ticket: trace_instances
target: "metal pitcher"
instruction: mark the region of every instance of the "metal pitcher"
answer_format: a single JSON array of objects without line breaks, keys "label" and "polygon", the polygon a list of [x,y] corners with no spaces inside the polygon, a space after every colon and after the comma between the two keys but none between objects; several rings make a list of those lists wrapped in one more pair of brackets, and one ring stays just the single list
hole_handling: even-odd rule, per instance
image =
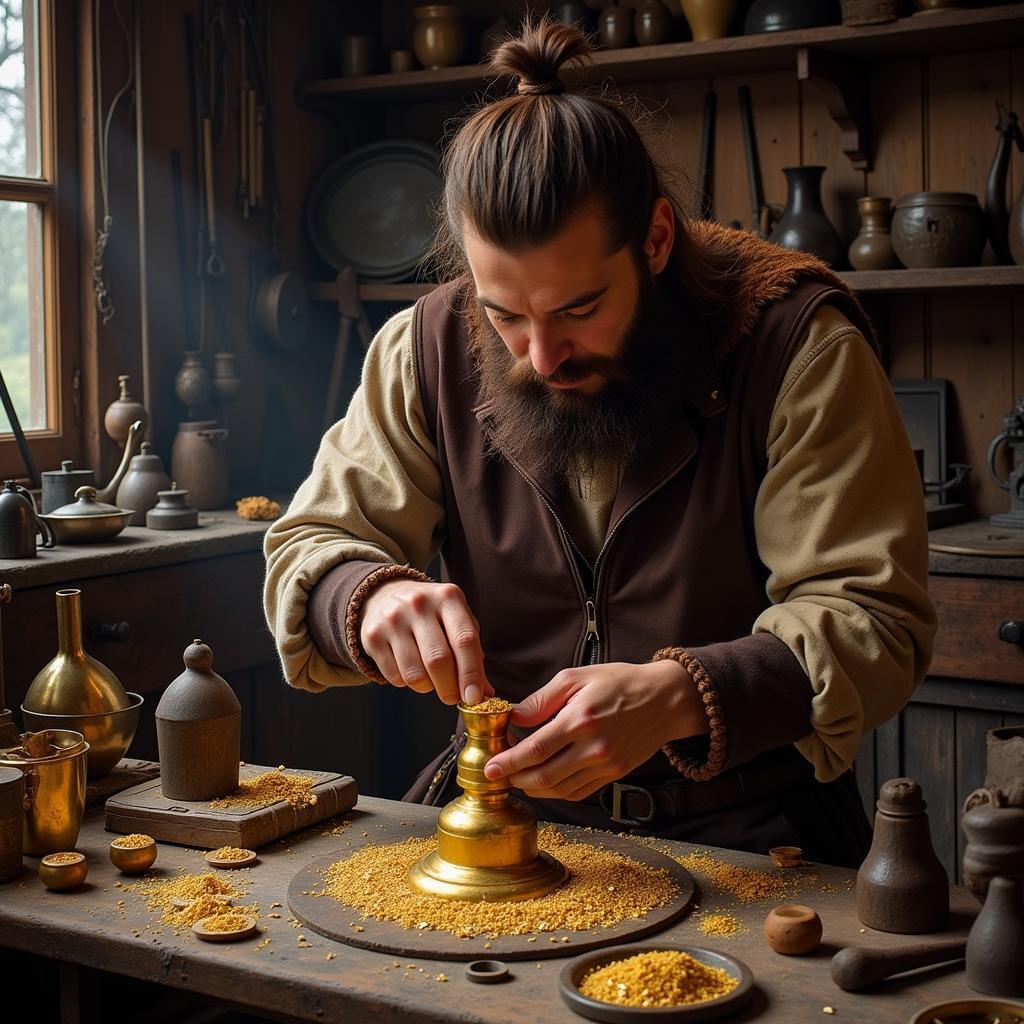
[{"label": "metal pitcher", "polygon": [[8,479],[0,492],[0,558],[8,559],[29,558],[35,557],[37,552],[36,534],[41,532],[43,548],[54,547],[55,537],[49,525],[37,516],[33,500],[29,490]]}]

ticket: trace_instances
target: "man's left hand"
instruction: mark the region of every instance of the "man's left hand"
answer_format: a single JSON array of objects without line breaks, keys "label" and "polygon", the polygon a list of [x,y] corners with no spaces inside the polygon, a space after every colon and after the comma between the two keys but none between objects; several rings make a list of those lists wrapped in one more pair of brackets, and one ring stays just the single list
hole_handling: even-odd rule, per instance
[{"label": "man's left hand", "polygon": [[582,800],[610,782],[618,780],[652,756],[664,743],[709,730],[699,694],[687,670],[673,659],[646,664],[609,663],[564,670],[515,708],[512,724],[529,727],[552,720],[507,750],[489,760],[484,771],[489,780],[502,777],[531,797],[547,799]]}]

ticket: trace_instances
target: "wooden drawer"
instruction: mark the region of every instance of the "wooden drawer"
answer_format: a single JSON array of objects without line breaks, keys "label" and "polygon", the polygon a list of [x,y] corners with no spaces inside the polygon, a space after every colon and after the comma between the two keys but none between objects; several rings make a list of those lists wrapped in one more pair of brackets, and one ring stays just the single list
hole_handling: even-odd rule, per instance
[{"label": "wooden drawer", "polygon": [[929,674],[935,676],[1024,684],[1024,646],[999,640],[998,632],[1001,624],[1011,620],[1024,622],[1024,580],[1014,580],[974,577],[930,576],[929,591],[938,612],[938,628],[933,659]]},{"label": "wooden drawer", "polygon": [[[125,573],[79,580],[70,585],[81,590],[86,650],[116,673],[126,689],[146,695],[158,693],[183,670],[182,653],[193,638],[201,638],[215,650],[214,670],[224,674],[277,660],[262,612],[263,556],[257,551]],[[10,604],[2,608],[7,699],[10,708],[17,708],[36,673],[56,653],[57,639],[55,592],[62,587],[52,585],[16,591]],[[130,629],[124,642],[100,642],[89,638],[90,624],[128,621]]]}]

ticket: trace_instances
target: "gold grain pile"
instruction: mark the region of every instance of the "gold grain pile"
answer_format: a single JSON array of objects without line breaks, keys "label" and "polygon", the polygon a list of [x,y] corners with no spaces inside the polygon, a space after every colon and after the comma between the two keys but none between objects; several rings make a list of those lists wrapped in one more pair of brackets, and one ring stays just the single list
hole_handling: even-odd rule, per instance
[{"label": "gold grain pile", "polygon": [[720,968],[711,967],[680,951],[665,950],[646,952],[596,968],[585,975],[579,986],[580,993],[589,998],[616,1005],[655,1008],[664,1008],[701,1002],[723,996],[737,987],[739,980]]},{"label": "gold grain pile", "polygon": [[241,807],[260,808],[284,801],[297,808],[303,808],[317,803],[317,797],[312,791],[314,781],[311,777],[298,775],[286,775],[282,765],[278,769],[264,773],[251,779],[241,781],[236,789],[225,797],[211,800],[210,806],[218,808],[237,808]]},{"label": "gold grain pile", "polygon": [[112,846],[125,849],[137,849],[145,847],[155,842],[150,835],[134,833],[122,836],[112,842]]},{"label": "gold grain pile", "polygon": [[742,928],[741,922],[735,915],[728,913],[714,913],[701,916],[698,925],[699,929],[703,934],[721,937],[727,937],[737,934]]},{"label": "gold grain pile", "polygon": [[47,855],[43,860],[48,865],[62,865],[76,863],[83,859],[83,855],[76,852],[63,852]]},{"label": "gold grain pile", "polygon": [[[224,912],[227,900],[234,898],[243,898],[248,894],[238,889],[229,882],[210,874],[185,874],[169,879],[146,879],[136,885],[125,887],[125,891],[140,893],[146,900],[149,911],[161,911],[163,923],[178,928],[189,927],[197,921],[209,916]],[[258,907],[236,908],[252,916],[258,916]],[[182,909],[173,904],[174,899],[192,902]]]},{"label": "gold grain pile", "polygon": [[392,921],[407,928],[450,932],[460,937],[516,935],[562,931],[580,931],[611,927],[625,920],[639,918],[671,901],[679,891],[666,870],[653,868],[618,853],[592,845],[570,841],[552,827],[539,829],[539,846],[559,859],[569,871],[569,880],[553,893],[527,901],[500,903],[447,900],[416,892],[407,883],[407,872],[415,862],[436,848],[436,838],[412,838],[396,844],[364,847],[349,858],[333,863],[326,872],[324,890],[313,895],[328,896],[361,912],[361,917]]},{"label": "gold grain pile", "polygon": [[238,912],[223,912],[203,919],[203,926],[207,931],[222,932],[237,931],[248,926],[248,920],[245,914]]},{"label": "gold grain pile", "polygon": [[226,846],[217,849],[210,852],[209,856],[217,860],[232,861],[239,861],[247,859],[252,855],[249,850],[236,847]]},{"label": "gold grain pile", "polygon": [[474,712],[483,713],[500,713],[513,710],[514,705],[506,700],[496,697],[489,697],[473,705],[467,705],[466,709]]},{"label": "gold grain pile", "polygon": [[281,509],[279,503],[264,496],[248,496],[236,501],[236,511],[239,516],[251,520],[274,520],[280,515]]},{"label": "gold grain pile", "polygon": [[751,903],[770,899],[778,901],[789,893],[789,882],[786,878],[761,871],[739,867],[719,860],[704,852],[695,851],[683,856],[669,855],[689,871],[703,876],[717,889],[729,893],[742,903]]}]

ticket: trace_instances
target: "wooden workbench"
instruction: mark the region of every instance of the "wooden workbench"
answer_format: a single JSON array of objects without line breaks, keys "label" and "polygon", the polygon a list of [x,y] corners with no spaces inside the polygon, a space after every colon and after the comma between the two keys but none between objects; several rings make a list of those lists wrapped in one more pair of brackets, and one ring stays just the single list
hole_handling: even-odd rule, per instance
[{"label": "wooden workbench", "polygon": [[[189,933],[176,937],[169,927],[153,935],[159,917],[147,911],[141,896],[114,888],[114,881],[132,881],[113,870],[106,850],[112,835],[103,831],[101,808],[89,809],[77,848],[89,856],[89,879],[76,894],[46,891],[33,872],[37,862],[30,857],[20,878],[0,886],[0,944],[72,964],[114,972],[205,995],[279,1020],[367,1022],[509,1022],[579,1022],[558,996],[557,978],[566,960],[528,961],[511,964],[512,980],[494,987],[468,983],[461,963],[403,958],[397,970],[393,958],[334,942],[289,923],[286,892],[291,878],[304,864],[337,848],[341,857],[346,847],[345,831],[324,834],[339,825],[339,819],[261,849],[259,863],[245,872],[251,900],[261,903],[265,933],[239,944],[205,944]],[[816,865],[803,871],[797,900],[815,906],[824,921],[824,947],[815,955],[794,959],[772,953],[760,935],[768,904],[744,905],[707,887],[698,873],[698,904],[702,912],[730,911],[742,921],[745,932],[726,938],[704,936],[693,915],[656,937],[668,945],[700,945],[728,952],[745,961],[754,973],[757,989],[753,1002],[731,1020],[777,1022],[837,1021],[905,1024],[915,1010],[930,1003],[969,995],[961,965],[933,969],[922,976],[885,982],[869,994],[847,994],[829,981],[829,957],[838,948],[852,943],[892,947],[914,939],[863,930],[854,913],[853,871]],[[366,797],[346,817],[358,837],[386,820],[427,821],[437,814],[433,809]],[[193,873],[206,869],[199,852],[162,843],[155,868],[172,874],[180,866]],[[965,889],[952,890],[953,927],[941,937],[964,934],[977,907]],[[766,857],[716,850],[713,855],[743,866],[774,870]],[[688,853],[689,844],[665,843],[665,847]],[[825,1005],[835,1008],[835,1017],[822,1015]],[[309,948],[299,948],[298,934],[304,934]]]}]

